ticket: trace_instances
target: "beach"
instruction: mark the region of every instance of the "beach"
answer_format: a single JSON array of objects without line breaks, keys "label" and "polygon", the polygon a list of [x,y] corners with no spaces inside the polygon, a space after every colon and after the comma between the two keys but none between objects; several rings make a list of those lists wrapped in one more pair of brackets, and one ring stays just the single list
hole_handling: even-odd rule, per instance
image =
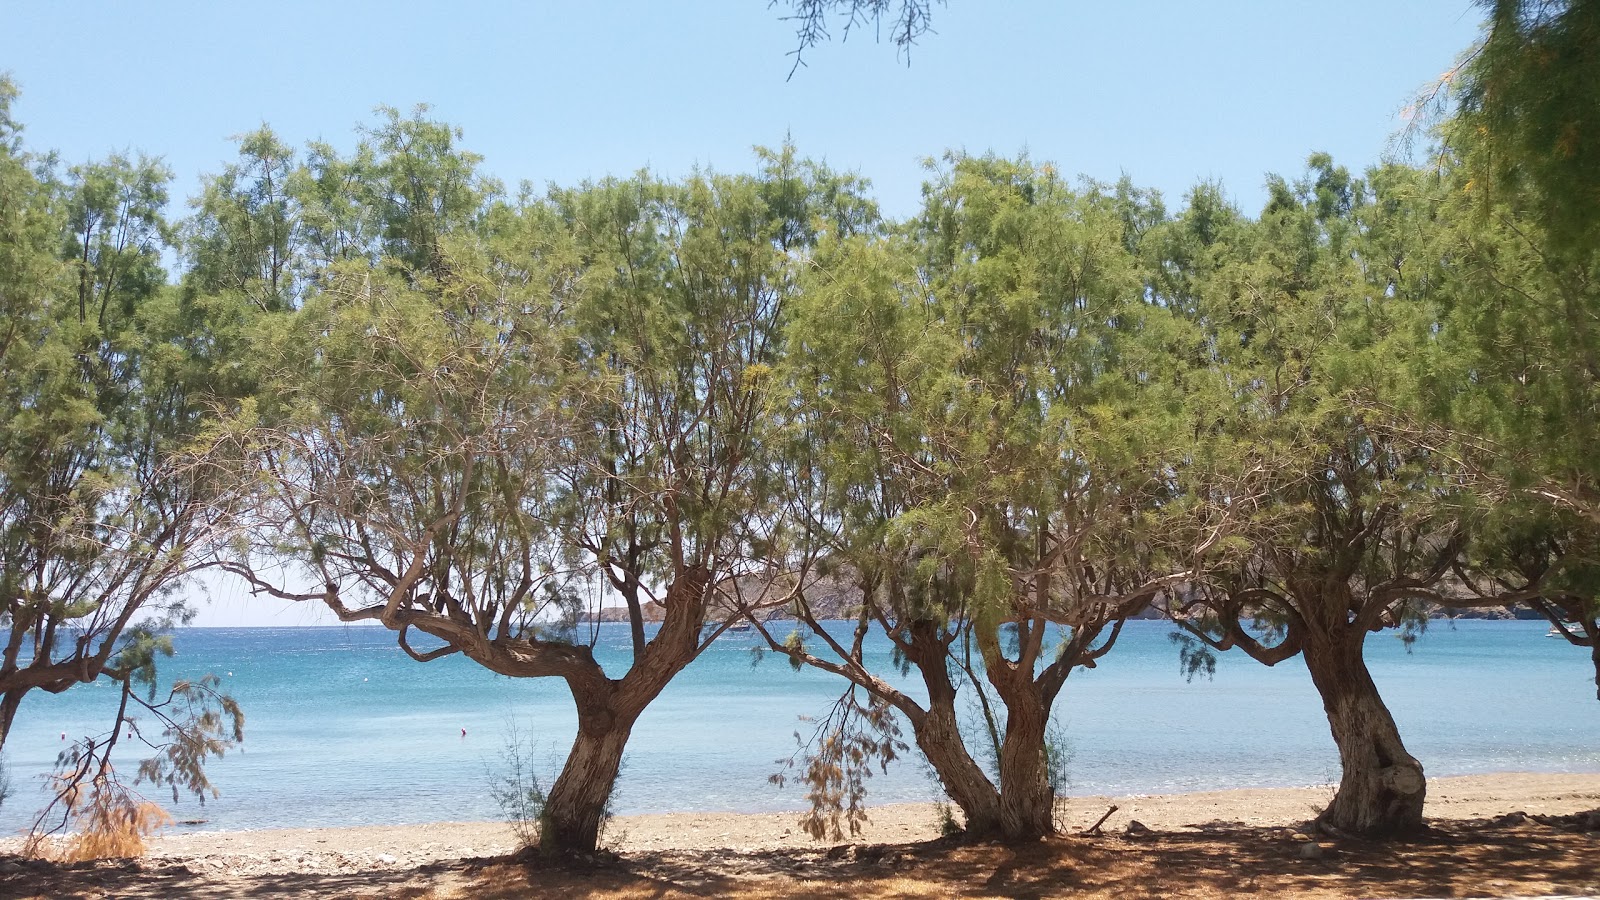
[{"label": "beach", "polygon": [[[314,829],[288,829],[172,835],[152,841],[151,858],[186,862],[204,860],[206,868],[264,873],[359,866],[418,865],[444,859],[506,855],[516,850],[509,826],[500,822],[458,822],[409,825]],[[1235,823],[1251,827],[1296,825],[1307,821],[1333,794],[1330,787],[1250,789],[1129,797],[1074,797],[1065,799],[1065,831],[1088,829],[1113,804],[1119,808],[1105,823],[1102,830],[1120,832],[1134,819],[1154,830],[1168,831],[1212,823]],[[811,849],[819,845],[798,827],[798,813],[675,813],[619,817],[609,824],[605,845],[620,853],[656,850],[727,850],[738,853],[779,849]],[[1555,816],[1600,808],[1600,775],[1506,774],[1430,779],[1426,815],[1446,819],[1486,819],[1516,811]],[[902,843],[939,838],[937,811],[932,804],[896,804],[869,808],[869,823],[853,843]]]},{"label": "beach", "polygon": [[[12,871],[0,876],[0,897],[54,897],[399,896],[424,897],[477,896],[488,890],[481,879],[510,878],[494,860],[516,851],[509,826],[495,821],[174,834],[153,838],[147,856],[136,864],[105,863],[44,871],[9,860]],[[941,846],[933,804],[899,804],[871,808],[866,830],[843,846],[813,841],[800,829],[796,813],[678,813],[619,817],[611,822],[604,844],[619,857],[607,878],[663,878],[688,890],[714,882],[732,886],[747,878],[780,896],[804,896],[807,883],[829,878],[830,866],[888,865],[898,878],[919,867],[921,855]],[[1288,847],[1281,856],[1293,863],[1295,848],[1323,836],[1305,833],[1307,822],[1331,794],[1331,787],[1249,789],[1161,795],[1071,797],[1063,803],[1063,838],[1034,852],[1073,855],[1076,840],[1098,853],[1125,847],[1159,855],[1173,841],[1193,852],[1195,841],[1224,848]],[[1427,815],[1440,834],[1451,835],[1462,827],[1507,840],[1506,846],[1547,847],[1560,860],[1576,852],[1592,861],[1600,849],[1600,831],[1585,830],[1583,814],[1600,808],[1600,774],[1504,773],[1430,779]],[[1471,852],[1452,842],[1443,848],[1461,878],[1471,876]],[[1078,838],[1113,805],[1117,807],[1096,838]],[[949,865],[969,849],[942,849],[932,866]],[[1600,870],[1591,886],[1574,880],[1544,886],[1600,891]],[[1563,868],[1549,863],[1531,874],[1561,880]],[[1506,865],[1508,890],[1531,871]],[[1127,830],[1134,820],[1151,831],[1145,844]],[[1538,820],[1573,816],[1565,831]],[[592,896],[631,896],[622,883],[614,894],[598,889]],[[1482,895],[1495,896],[1489,877],[1479,885]],[[14,853],[20,842],[9,838],[0,852]]]}]

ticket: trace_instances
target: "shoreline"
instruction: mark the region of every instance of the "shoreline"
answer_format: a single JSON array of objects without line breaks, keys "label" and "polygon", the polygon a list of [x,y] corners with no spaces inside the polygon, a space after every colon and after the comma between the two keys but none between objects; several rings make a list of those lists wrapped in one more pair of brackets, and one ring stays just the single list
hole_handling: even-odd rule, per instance
[{"label": "shoreline", "polygon": [[[150,864],[182,864],[197,872],[236,876],[408,869],[455,860],[506,855],[517,849],[508,824],[501,822],[436,822],[424,824],[272,829],[158,835],[150,839],[145,861]],[[1082,833],[1114,805],[1119,807],[1102,826],[1106,834],[1119,834],[1133,819],[1156,831],[1183,831],[1222,823],[1250,827],[1294,826],[1308,821],[1332,795],[1333,786],[1299,788],[1249,788],[1174,794],[1064,797],[1062,823],[1065,833]],[[608,827],[604,845],[622,854],[658,851],[717,851],[735,855],[777,850],[819,850],[835,842],[814,841],[798,826],[800,812],[769,813],[661,813],[617,817]],[[1540,815],[1562,815],[1600,809],[1600,774],[1509,773],[1430,778],[1426,815],[1435,820],[1487,819],[1517,811]],[[868,823],[862,834],[843,843],[870,844],[908,844],[939,838],[937,808],[932,802],[868,807]],[[21,838],[0,839],[0,853],[16,853]]]}]

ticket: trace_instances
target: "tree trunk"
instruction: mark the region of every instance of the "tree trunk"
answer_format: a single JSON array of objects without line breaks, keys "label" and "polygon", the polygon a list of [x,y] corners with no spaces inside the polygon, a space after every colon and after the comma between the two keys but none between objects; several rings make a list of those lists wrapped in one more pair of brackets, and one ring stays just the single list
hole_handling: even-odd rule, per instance
[{"label": "tree trunk", "polygon": [[26,693],[26,688],[8,691],[0,695],[0,750],[3,750],[20,704]]},{"label": "tree trunk", "polygon": [[1038,690],[1023,690],[1020,696],[1001,696],[1006,705],[1006,728],[999,761],[1000,769],[1001,836],[1009,842],[1035,841],[1055,833],[1053,816],[1055,794],[1049,779],[1045,735],[1048,711],[1038,696]]},{"label": "tree trunk", "polygon": [[548,794],[541,823],[541,850],[548,855],[587,855],[595,852],[632,726],[674,676],[696,659],[710,576],[702,566],[688,567],[667,591],[665,617],[654,639],[645,645],[621,679],[608,679],[597,664],[565,676],[578,712],[578,733],[566,762]]},{"label": "tree trunk", "polygon": [[929,762],[949,798],[962,811],[966,836],[981,839],[992,838],[1000,833],[1000,799],[998,791],[968,750],[959,729],[956,708],[957,693],[948,668],[946,644],[940,637],[940,626],[930,621],[916,621],[908,628],[906,654],[921,675],[928,694],[927,712],[910,717],[917,744]]},{"label": "tree trunk", "polygon": [[1001,810],[999,793],[967,750],[959,732],[953,702],[930,701],[928,712],[913,721],[913,729],[917,743],[937,775],[948,797],[962,811],[967,836],[982,839],[990,838],[1001,834]]},{"label": "tree trunk", "polygon": [[1589,659],[1594,660],[1595,670],[1595,700],[1600,700],[1600,622],[1589,626]]},{"label": "tree trunk", "polygon": [[596,850],[626,746],[638,713],[618,711],[615,690],[598,691],[589,685],[571,684],[578,711],[578,732],[562,770],[547,795],[540,826],[541,851],[547,855],[568,856],[593,854]]},{"label": "tree trunk", "polygon": [[1595,673],[1596,697],[1600,700],[1600,618],[1587,617],[1580,619],[1586,638],[1586,642],[1591,651],[1591,657]]},{"label": "tree trunk", "polygon": [[1367,668],[1362,654],[1365,632],[1351,628],[1335,634],[1310,636],[1304,647],[1305,660],[1314,684],[1323,700],[1331,730],[1341,756],[1342,778],[1336,796],[1317,820],[1344,832],[1366,836],[1384,836],[1421,830],[1426,785],[1422,765],[1406,751],[1396,725],[1383,702]]}]

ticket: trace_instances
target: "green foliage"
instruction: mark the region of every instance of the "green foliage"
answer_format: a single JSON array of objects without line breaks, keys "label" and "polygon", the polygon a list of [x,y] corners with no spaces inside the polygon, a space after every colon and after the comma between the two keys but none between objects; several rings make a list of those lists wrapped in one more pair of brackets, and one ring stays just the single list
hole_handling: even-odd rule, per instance
[{"label": "green foliage", "polygon": [[[245,563],[255,555],[289,556],[305,566],[316,583],[339,585],[353,598],[363,587],[387,598],[396,588],[415,602],[494,625],[490,607],[517,611],[537,603],[569,619],[574,600],[558,586],[543,584],[542,528],[523,503],[541,493],[543,447],[550,433],[540,416],[552,379],[540,364],[549,346],[549,295],[541,295],[533,265],[516,274],[491,270],[482,241],[446,236],[437,256],[445,277],[360,268],[336,269],[292,317],[264,321],[256,341],[264,373],[264,402],[247,411],[258,430],[243,434],[243,459],[261,481],[252,516],[272,516],[282,528],[272,541],[241,553]],[[403,583],[387,562],[398,553],[409,560],[421,538],[423,566]]]},{"label": "green foliage", "polygon": [[1600,69],[1594,49],[1600,42],[1600,4],[1590,0],[1481,0],[1489,13],[1487,35],[1453,76],[1458,103],[1455,116],[1444,127],[1447,140],[1463,154],[1480,192],[1524,208],[1527,218],[1540,222],[1560,250],[1591,251],[1600,235]]},{"label": "green foliage", "polygon": [[175,803],[182,791],[192,794],[203,804],[207,796],[216,797],[221,793],[211,782],[204,767],[208,760],[224,756],[226,751],[243,741],[244,713],[234,698],[221,692],[219,676],[206,674],[196,681],[176,681],[162,704],[144,704],[161,728],[159,740],[145,737],[141,726],[134,722],[132,731],[158,752],[140,763],[136,781],[169,787]]},{"label": "green foliage", "polygon": [[[772,644],[774,649],[842,674],[921,721],[954,719],[952,693],[970,688],[983,713],[1005,791],[1046,789],[1047,756],[1044,735],[999,730],[1008,717],[1043,723],[1070,670],[1091,663],[1116,637],[1106,626],[1142,609],[1195,560],[1208,530],[1182,492],[1191,460],[1182,439],[1192,431],[1184,387],[1204,383],[1194,331],[1142,288],[1136,254],[1165,214],[1157,198],[1131,188],[1069,187],[1050,168],[1022,160],[951,156],[932,169],[920,217],[888,232],[826,236],[805,273],[779,376],[785,385],[786,466],[803,554],[824,577],[845,580],[860,591],[863,615],[850,646],[825,640],[826,650]],[[887,629],[902,673],[917,668],[938,711],[864,674],[860,637],[870,622]],[[938,755],[941,779],[972,786],[962,803],[971,820],[984,777],[963,745]],[[1057,655],[1042,652],[1051,622],[1066,626]],[[960,741],[947,727],[937,742]]]},{"label": "green foliage", "polygon": [[[7,240],[3,274],[8,305],[3,353],[5,373],[0,415],[0,573],[14,636],[70,619],[89,625],[91,641],[109,626],[108,645],[128,621],[119,614],[125,603],[136,609],[146,598],[117,596],[129,574],[143,569],[159,576],[185,536],[185,480],[170,478],[165,465],[195,413],[180,397],[171,397],[164,357],[168,337],[159,253],[168,230],[159,215],[167,173],[155,164],[122,159],[75,167],[59,183],[47,169],[36,178],[14,141],[5,165]],[[158,594],[170,579],[155,577],[147,590]],[[145,403],[145,396],[170,396],[167,403]]]},{"label": "green foliage", "polygon": [[[220,488],[196,464],[206,450],[191,443],[212,423],[217,405],[229,399],[213,360],[191,353],[211,323],[205,311],[187,311],[161,265],[176,233],[163,216],[170,172],[156,161],[119,155],[57,171],[53,158],[28,155],[8,110],[16,91],[0,80],[0,381],[0,623],[7,633],[0,663],[0,747],[24,696],[37,688],[53,693],[102,678],[121,684],[125,697],[106,737],[76,743],[54,778],[56,796],[36,822],[42,826],[53,809],[63,816],[54,826],[84,829],[74,855],[137,849],[141,835],[164,815],[119,783],[107,760],[125,727],[156,754],[141,764],[139,778],[200,794],[212,790],[202,764],[242,738],[242,717],[236,704],[208,682],[178,685],[167,699],[156,702],[156,660],[171,653],[170,626],[188,621],[189,610],[175,593],[216,538],[207,516]],[[161,735],[142,733],[129,708],[145,709],[161,726]],[[147,687],[145,700],[133,696],[133,686]]]},{"label": "green foliage", "polygon": [[[262,317],[250,333],[261,389],[213,439],[231,453],[225,469],[242,488],[228,569],[280,598],[324,603],[345,620],[375,620],[398,632],[400,646],[420,662],[459,652],[502,675],[566,678],[585,722],[620,735],[673,675],[703,650],[702,623],[732,614],[709,604],[771,561],[779,541],[775,419],[768,399],[800,267],[818,236],[867,227],[876,215],[856,179],[797,158],[792,147],[762,152],[758,176],[699,173],[675,183],[648,175],[502,199],[448,126],[383,110],[383,121],[348,159],[315,145],[289,181],[306,262],[305,291],[292,315]],[[620,741],[571,764],[549,789],[545,846],[585,850],[598,798],[610,793],[609,758]],[[634,664],[613,683],[592,656],[595,607],[604,596],[621,598],[632,625]],[[652,601],[665,612],[663,626],[647,641],[643,617]],[[406,641],[413,628],[444,642],[422,654]]]},{"label": "green foliage", "polygon": [[1423,358],[1424,386],[1417,396],[1420,439],[1457,457],[1472,474],[1477,532],[1462,578],[1479,596],[1519,597],[1587,644],[1600,640],[1600,602],[1586,573],[1593,565],[1600,506],[1594,452],[1600,349],[1594,326],[1600,221],[1600,141],[1600,78],[1593,50],[1600,38],[1600,5],[1588,0],[1492,0],[1486,36],[1435,95],[1457,101],[1453,116],[1437,124],[1443,144],[1437,193],[1447,226],[1432,249],[1443,291],[1434,353]]},{"label": "green foliage", "polygon": [[784,639],[783,648],[789,655],[790,666],[796,671],[800,671],[804,666],[803,655],[805,651],[804,636],[800,628],[795,628]]},{"label": "green foliage", "polygon": [[572,376],[563,387],[566,409],[581,410],[572,447],[582,471],[557,498],[564,525],[589,555],[622,563],[612,586],[626,597],[646,581],[664,578],[687,561],[723,568],[723,560],[753,557],[773,539],[753,526],[778,500],[771,431],[781,414],[768,401],[772,373],[780,358],[796,293],[795,272],[818,237],[869,228],[876,211],[860,197],[860,181],[797,158],[793,146],[760,153],[763,169],[756,177],[698,174],[679,184],[663,184],[648,175],[551,192],[547,207],[570,232],[583,266],[582,287],[568,311],[572,323],[563,357],[572,361]]},{"label": "green foliage", "polygon": [[[135,675],[131,668],[118,676],[122,696],[109,733],[77,739],[58,755],[55,771],[48,778],[53,799],[34,818],[23,852],[32,855],[49,855],[52,851],[68,860],[141,855],[145,837],[171,820],[168,814],[138,793],[136,786],[145,782],[170,788],[174,803],[182,790],[193,794],[201,803],[220,794],[203,770],[208,759],[221,757],[243,739],[243,713],[233,698],[218,691],[219,679],[209,674],[197,682],[177,681],[162,701],[140,700],[134,690]],[[123,741],[138,741],[155,753],[141,762],[132,783],[126,783],[111,762],[113,750]],[[52,848],[52,835],[71,830],[64,848]],[[141,645],[136,640],[130,665],[138,665]]]},{"label": "green foliage", "polygon": [[[1192,683],[1196,676],[1204,675],[1208,681],[1214,678],[1217,661],[1216,652],[1211,645],[1189,633],[1178,629],[1168,635],[1169,639],[1179,650],[1179,670],[1186,680]],[[1224,638],[1223,633],[1212,623],[1198,626],[1206,629],[1207,633],[1219,642]]]},{"label": "green foliage", "polygon": [[[1441,299],[1431,353],[1419,358],[1422,386],[1416,396],[1420,438],[1460,460],[1471,476],[1475,535],[1462,576],[1481,597],[1511,596],[1531,605],[1590,644],[1600,637],[1600,593],[1591,574],[1598,558],[1595,534],[1600,526],[1600,469],[1593,448],[1600,435],[1600,335],[1594,324],[1600,304],[1600,257],[1594,240],[1582,237],[1600,203],[1580,174],[1566,170],[1567,153],[1505,147],[1504,122],[1487,121],[1494,90],[1533,90],[1515,73],[1491,76],[1482,62],[1475,78],[1509,77],[1511,85],[1482,84],[1484,109],[1469,109],[1442,127],[1452,153],[1444,157],[1437,189],[1444,223],[1432,248]],[[1529,41],[1567,41],[1556,33],[1593,16],[1592,4],[1572,4],[1570,9],[1536,28],[1553,30]],[[1564,49],[1530,46],[1527,52],[1559,66],[1574,65]],[[1580,90],[1567,75],[1547,71],[1552,93]],[[1490,171],[1510,154],[1521,160],[1512,175]],[[1528,15],[1550,16],[1559,4],[1545,4]],[[1491,36],[1487,60],[1504,51]],[[1526,138],[1552,123],[1529,122]],[[1581,127],[1584,111],[1573,112]]]},{"label": "green foliage", "polygon": [[134,684],[146,686],[148,699],[153,701],[157,690],[156,671],[157,656],[172,657],[174,650],[170,634],[160,632],[149,625],[142,623],[128,628],[114,662],[115,668],[128,673]]},{"label": "green foliage", "polygon": [[191,202],[195,212],[184,225],[184,248],[188,264],[184,282],[196,292],[229,293],[236,301],[266,312],[280,312],[295,306],[302,291],[303,265],[297,258],[301,240],[298,218],[299,204],[290,192],[297,154],[265,126],[235,138],[239,148],[238,160],[204,182],[200,196]]},{"label": "green foliage", "polygon": [[947,838],[961,834],[964,830],[961,822],[956,818],[954,807],[946,800],[935,800],[933,804],[935,815],[935,824],[940,837]]},{"label": "green foliage", "polygon": [[[1176,376],[1162,344],[1181,339],[1167,311],[1139,300],[1137,276],[1123,243],[1124,222],[1112,199],[1095,191],[1075,193],[1050,172],[1023,161],[951,157],[929,186],[924,214],[903,233],[880,241],[864,237],[824,242],[802,298],[787,375],[802,407],[801,469],[833,484],[828,519],[841,523],[835,549],[865,574],[895,573],[896,616],[943,618],[973,616],[990,631],[1023,600],[1011,575],[1064,538],[1095,542],[1092,551],[1135,562],[1133,544],[1156,533],[1162,509],[1151,501],[1163,490],[1147,475],[1182,409],[1171,389]],[[1034,605],[1065,615],[1065,599],[1048,598]],[[1118,505],[1148,503],[1145,519]]]},{"label": "green foliage", "polygon": [[[1394,362],[1429,354],[1439,286],[1425,252],[1439,226],[1423,174],[1398,167],[1381,168],[1358,180],[1319,153],[1298,182],[1272,179],[1268,206],[1257,223],[1219,216],[1207,191],[1197,191],[1171,234],[1148,239],[1169,254],[1155,280],[1204,334],[1208,363],[1229,390],[1211,396],[1207,467],[1215,480],[1196,497],[1227,511],[1229,538],[1217,545],[1214,573],[1189,605],[1218,615],[1189,622],[1192,636],[1253,646],[1292,634],[1246,634],[1239,620],[1263,626],[1375,628],[1411,620],[1416,600],[1430,599],[1457,551],[1462,527],[1460,468],[1403,438],[1404,407],[1419,390],[1410,371]],[[1211,671],[1207,652],[1185,644],[1184,667],[1188,676]]]}]

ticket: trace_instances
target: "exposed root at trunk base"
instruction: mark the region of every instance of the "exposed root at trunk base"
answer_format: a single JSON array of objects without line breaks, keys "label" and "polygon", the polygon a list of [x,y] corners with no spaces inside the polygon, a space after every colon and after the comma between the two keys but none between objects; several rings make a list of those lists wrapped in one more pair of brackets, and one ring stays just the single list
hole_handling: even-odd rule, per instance
[{"label": "exposed root at trunk base", "polygon": [[573,872],[588,872],[626,869],[623,858],[611,850],[602,848],[591,852],[569,851],[548,851],[539,846],[527,846],[506,858],[488,858],[471,860],[472,862],[485,864],[509,861],[532,871],[543,870]]},{"label": "exposed root at trunk base", "polygon": [[1315,827],[1331,836],[1364,839],[1377,839],[1418,834],[1427,829],[1422,816],[1426,792],[1426,782],[1419,764],[1407,757],[1406,763],[1388,766],[1376,771],[1349,770],[1330,805],[1315,819]]}]

